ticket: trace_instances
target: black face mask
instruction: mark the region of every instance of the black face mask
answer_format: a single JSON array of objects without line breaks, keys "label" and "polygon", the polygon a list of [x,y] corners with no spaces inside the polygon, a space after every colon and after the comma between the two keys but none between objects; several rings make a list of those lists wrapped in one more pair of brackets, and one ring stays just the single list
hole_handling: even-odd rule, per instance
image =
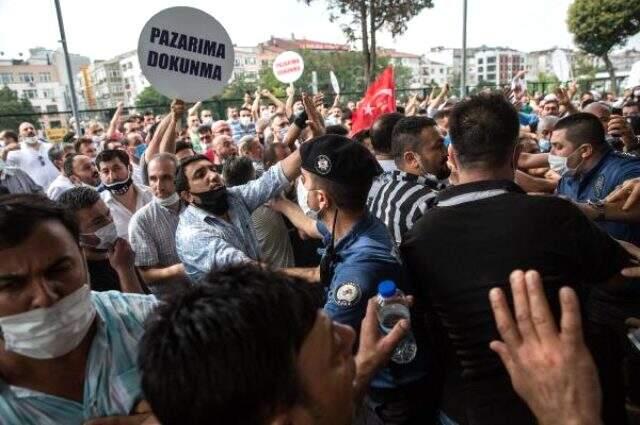
[{"label": "black face mask", "polygon": [[129,189],[133,183],[132,178],[130,173],[126,181],[118,182],[109,185],[105,184],[106,188],[115,195],[124,195]]},{"label": "black face mask", "polygon": [[222,186],[222,187],[204,192],[196,193],[191,193],[201,198],[199,203],[194,202],[195,205],[215,215],[224,215],[229,209],[226,187]]}]

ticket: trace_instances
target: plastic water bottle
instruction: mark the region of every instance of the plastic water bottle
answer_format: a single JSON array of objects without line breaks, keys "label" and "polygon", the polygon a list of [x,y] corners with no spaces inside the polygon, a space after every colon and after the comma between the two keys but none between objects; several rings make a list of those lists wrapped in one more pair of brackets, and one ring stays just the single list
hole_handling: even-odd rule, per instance
[{"label": "plastic water bottle", "polygon": [[[397,288],[394,282],[390,281],[383,281],[378,285],[377,314],[381,330],[386,334],[390,332],[398,321],[405,319],[410,322],[410,313],[405,296],[402,291]],[[398,345],[395,349],[391,358],[395,363],[404,364],[411,362],[416,357],[417,345],[413,334],[410,330],[405,337]]]}]

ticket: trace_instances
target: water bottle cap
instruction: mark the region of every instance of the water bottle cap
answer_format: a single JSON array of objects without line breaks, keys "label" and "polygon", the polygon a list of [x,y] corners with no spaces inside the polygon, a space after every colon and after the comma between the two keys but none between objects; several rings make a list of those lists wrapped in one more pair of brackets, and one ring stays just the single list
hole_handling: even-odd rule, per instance
[{"label": "water bottle cap", "polygon": [[396,291],[396,286],[394,282],[389,280],[380,283],[378,287],[378,294],[384,298],[387,298],[392,296],[395,295]]}]

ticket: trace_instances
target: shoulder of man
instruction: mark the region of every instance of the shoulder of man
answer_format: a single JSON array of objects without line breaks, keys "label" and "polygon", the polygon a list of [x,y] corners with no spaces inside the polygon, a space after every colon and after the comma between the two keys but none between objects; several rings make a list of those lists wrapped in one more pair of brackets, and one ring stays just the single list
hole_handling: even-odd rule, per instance
[{"label": "shoulder of man", "polygon": [[101,317],[106,320],[118,318],[126,322],[131,322],[142,325],[147,317],[157,305],[158,301],[155,296],[151,295],[124,293],[117,291],[107,291],[103,292],[92,292],[92,300]]}]

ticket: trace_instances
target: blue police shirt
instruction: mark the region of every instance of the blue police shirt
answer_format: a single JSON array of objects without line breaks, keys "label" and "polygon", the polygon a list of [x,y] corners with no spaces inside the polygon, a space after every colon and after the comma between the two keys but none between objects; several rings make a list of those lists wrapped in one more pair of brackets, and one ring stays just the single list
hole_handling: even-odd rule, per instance
[{"label": "blue police shirt", "polygon": [[[403,272],[398,250],[383,222],[367,213],[351,230],[347,235],[335,243],[335,252],[338,259],[334,262],[332,279],[327,290],[324,310],[331,319],[350,326],[359,333],[361,322],[366,313],[368,300],[377,294],[377,285],[384,280],[391,280],[406,293],[413,293],[403,276]],[[416,357],[413,361],[405,365],[392,364],[378,372],[370,384],[373,388],[392,388],[415,381],[425,375],[425,348],[419,345]],[[331,242],[331,233],[322,222],[317,221],[317,227],[327,248]]]},{"label": "blue police shirt", "polygon": [[529,114],[521,112],[518,112],[519,118],[519,122],[521,126],[529,126],[537,124],[539,120],[538,116],[534,114]]},{"label": "blue police shirt", "polygon": [[[561,178],[556,190],[557,195],[563,195],[577,202],[582,202],[602,200],[620,184],[629,179],[640,177],[640,159],[616,152],[608,148],[604,155],[594,168],[583,174],[575,176],[566,175]],[[609,221],[598,221],[599,226],[615,238],[636,244],[640,243],[640,226],[636,225]]]}]

